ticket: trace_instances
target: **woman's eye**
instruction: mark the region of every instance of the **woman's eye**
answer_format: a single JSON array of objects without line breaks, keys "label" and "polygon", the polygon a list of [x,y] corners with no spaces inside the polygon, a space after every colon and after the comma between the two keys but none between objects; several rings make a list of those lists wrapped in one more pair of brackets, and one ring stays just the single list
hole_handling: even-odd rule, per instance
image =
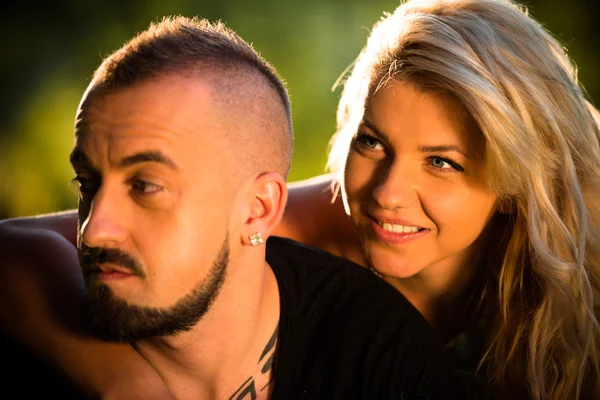
[{"label": "woman's eye", "polygon": [[148,182],[139,180],[135,180],[132,184],[133,189],[137,192],[141,193],[142,194],[150,194],[162,191],[163,187]]},{"label": "woman's eye", "polygon": [[443,169],[452,168],[452,166],[447,162],[441,158],[437,157],[434,157],[432,160],[432,164],[434,167]]},{"label": "woman's eye", "polygon": [[462,172],[465,170],[457,162],[448,158],[437,156],[431,156],[429,160],[430,165],[437,169],[448,171],[456,170],[457,171]]},{"label": "woman's eye", "polygon": [[372,136],[364,133],[358,133],[355,140],[357,145],[363,148],[374,150],[383,150],[384,148],[383,143],[379,140]]}]

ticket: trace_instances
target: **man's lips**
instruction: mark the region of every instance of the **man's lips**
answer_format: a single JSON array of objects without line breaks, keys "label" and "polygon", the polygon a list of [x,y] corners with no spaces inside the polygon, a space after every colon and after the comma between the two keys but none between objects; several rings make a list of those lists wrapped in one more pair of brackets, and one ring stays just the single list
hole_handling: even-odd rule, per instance
[{"label": "man's lips", "polygon": [[92,266],[89,270],[90,272],[99,274],[104,275],[111,275],[130,276],[134,274],[130,269],[112,264],[106,263],[98,264]]}]

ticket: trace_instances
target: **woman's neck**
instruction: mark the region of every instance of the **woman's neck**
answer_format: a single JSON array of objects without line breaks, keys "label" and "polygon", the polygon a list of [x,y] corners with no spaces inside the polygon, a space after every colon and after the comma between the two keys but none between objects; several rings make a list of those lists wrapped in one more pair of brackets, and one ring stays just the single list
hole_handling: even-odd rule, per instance
[{"label": "woman's neck", "polygon": [[465,279],[458,282],[454,281],[455,285],[451,288],[443,287],[435,287],[428,282],[417,279],[400,279],[392,277],[382,277],[404,295],[425,318],[445,342],[454,338],[463,328],[466,315],[464,308],[465,303],[463,299],[464,290],[470,282]]}]

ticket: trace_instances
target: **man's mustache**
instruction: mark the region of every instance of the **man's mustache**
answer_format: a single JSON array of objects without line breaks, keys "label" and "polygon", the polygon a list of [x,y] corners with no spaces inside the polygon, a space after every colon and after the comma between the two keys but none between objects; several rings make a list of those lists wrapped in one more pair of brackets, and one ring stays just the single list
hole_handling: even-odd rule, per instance
[{"label": "man's mustache", "polygon": [[93,248],[83,245],[82,245],[80,250],[81,258],[81,266],[83,273],[88,273],[100,270],[100,265],[106,263],[122,267],[129,270],[134,276],[145,277],[145,274],[141,265],[134,257],[118,249]]}]

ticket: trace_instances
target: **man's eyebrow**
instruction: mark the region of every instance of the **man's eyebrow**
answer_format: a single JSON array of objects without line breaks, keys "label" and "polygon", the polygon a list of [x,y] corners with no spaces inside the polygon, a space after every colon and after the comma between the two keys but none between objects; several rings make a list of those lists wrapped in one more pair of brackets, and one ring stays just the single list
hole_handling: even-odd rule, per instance
[{"label": "man's eyebrow", "polygon": [[466,157],[466,158],[471,159],[471,157],[462,149],[458,146],[454,145],[439,145],[437,146],[424,146],[420,147],[420,151],[423,152],[437,152],[454,151],[459,153]]},{"label": "man's eyebrow", "polygon": [[159,151],[144,151],[126,157],[119,161],[118,166],[119,168],[123,168],[128,167],[135,164],[149,162],[153,162],[163,164],[174,170],[178,169],[177,165],[168,157]]},{"label": "man's eyebrow", "polygon": [[[159,151],[144,151],[126,157],[119,161],[117,165],[120,168],[125,168],[139,163],[152,162],[163,164],[174,170],[178,169],[177,165],[168,157]],[[71,164],[77,163],[80,164],[90,164],[89,158],[87,156],[82,150],[75,148],[69,156]]]}]

